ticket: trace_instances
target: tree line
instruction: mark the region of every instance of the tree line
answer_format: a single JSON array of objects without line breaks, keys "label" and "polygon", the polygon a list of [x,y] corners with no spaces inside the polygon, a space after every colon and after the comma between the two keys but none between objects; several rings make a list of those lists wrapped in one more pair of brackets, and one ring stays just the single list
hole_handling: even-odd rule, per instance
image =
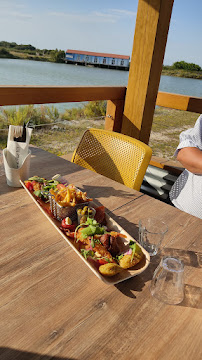
[{"label": "tree line", "polygon": [[18,44],[14,42],[0,41],[0,58],[22,58],[22,56],[18,56],[17,52],[18,53],[22,53],[26,55],[26,58],[36,60],[41,60],[43,59],[47,61],[60,62],[64,62],[65,54],[66,53],[62,50],[54,49],[56,50],[42,49],[38,49],[32,45],[30,44],[26,45],[22,44]]},{"label": "tree line", "polygon": [[198,65],[193,63],[189,63],[184,61],[176,61],[178,62],[174,62],[173,65],[169,66],[163,66],[163,69],[170,69],[178,70],[195,71],[202,71],[202,68]]},{"label": "tree line", "polygon": [[[65,58],[65,51],[56,49],[55,50],[43,49],[38,49],[30,44],[18,44],[15,42],[0,41],[0,58],[22,58],[22,56],[15,55],[18,53],[24,53],[27,59],[38,60],[50,61],[54,62],[63,63]],[[202,68],[198,65],[193,63],[189,63],[184,61],[176,61],[171,66],[165,65],[163,67],[164,70],[176,70],[197,71],[202,71]]]}]

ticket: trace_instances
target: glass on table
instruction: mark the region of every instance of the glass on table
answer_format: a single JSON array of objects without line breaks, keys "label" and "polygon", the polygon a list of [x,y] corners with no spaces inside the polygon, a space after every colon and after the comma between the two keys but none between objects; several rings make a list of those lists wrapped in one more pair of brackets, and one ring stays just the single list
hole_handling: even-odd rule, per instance
[{"label": "glass on table", "polygon": [[181,303],[184,298],[184,267],[183,263],[179,259],[172,257],[164,257],[161,261],[159,265],[156,269],[151,283],[150,290],[152,295],[159,300],[168,304],[173,304],[173,305]]},{"label": "glass on table", "polygon": [[139,242],[148,253],[152,256],[156,255],[163,240],[165,234],[168,230],[168,228],[164,221],[154,218],[144,218],[146,219],[141,219],[139,222]]}]

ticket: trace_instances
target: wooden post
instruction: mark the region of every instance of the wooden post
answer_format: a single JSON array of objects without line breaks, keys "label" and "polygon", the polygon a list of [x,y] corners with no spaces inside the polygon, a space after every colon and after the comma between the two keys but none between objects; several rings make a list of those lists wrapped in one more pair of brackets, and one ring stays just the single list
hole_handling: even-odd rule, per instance
[{"label": "wooden post", "polygon": [[124,105],[124,100],[108,100],[107,105],[106,115],[105,122],[105,129],[117,132],[121,132],[122,121]]},{"label": "wooden post", "polygon": [[139,0],[132,56],[130,66],[129,77],[121,132],[142,141],[147,144],[149,140],[152,124],[155,105],[160,79],[166,43],[173,3],[174,0]]}]

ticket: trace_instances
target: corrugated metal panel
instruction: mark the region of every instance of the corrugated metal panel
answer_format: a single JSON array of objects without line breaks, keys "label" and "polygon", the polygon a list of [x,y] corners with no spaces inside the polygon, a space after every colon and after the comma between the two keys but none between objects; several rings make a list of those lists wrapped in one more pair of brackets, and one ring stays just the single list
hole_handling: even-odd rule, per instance
[{"label": "corrugated metal panel", "polygon": [[140,191],[144,193],[169,203],[169,193],[172,186],[176,180],[178,176],[173,175],[171,174],[167,171],[163,169],[158,168],[154,166],[149,165],[146,172]]}]

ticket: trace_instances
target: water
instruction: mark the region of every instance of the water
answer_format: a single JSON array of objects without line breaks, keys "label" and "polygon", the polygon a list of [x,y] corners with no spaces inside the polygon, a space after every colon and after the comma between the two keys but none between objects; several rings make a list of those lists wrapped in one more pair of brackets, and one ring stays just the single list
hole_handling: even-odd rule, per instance
[{"label": "water", "polygon": [[[77,66],[69,64],[61,64],[26,60],[0,59],[0,85],[64,85],[68,86],[75,85],[104,85],[127,86],[129,72],[127,71],[114,70],[81,66]],[[161,79],[159,89],[161,91],[181,94],[200,97],[202,96],[202,80],[182,78],[167,76],[161,76]],[[58,104],[57,106],[61,112],[66,108],[75,107],[77,103],[69,103],[65,104]]]}]

